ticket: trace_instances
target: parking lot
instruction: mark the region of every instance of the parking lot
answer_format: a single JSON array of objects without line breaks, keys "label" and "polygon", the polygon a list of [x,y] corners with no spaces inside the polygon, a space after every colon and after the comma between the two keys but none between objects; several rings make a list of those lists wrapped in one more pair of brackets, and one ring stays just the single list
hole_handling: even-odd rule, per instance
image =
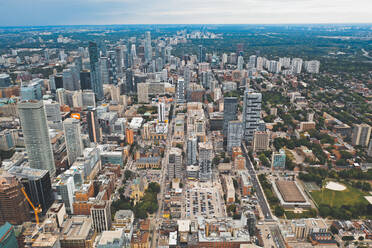
[{"label": "parking lot", "polygon": [[208,185],[188,186],[184,193],[185,200],[182,213],[182,217],[188,219],[195,219],[199,216],[202,216],[206,218],[217,218],[226,216],[224,202],[218,189]]}]

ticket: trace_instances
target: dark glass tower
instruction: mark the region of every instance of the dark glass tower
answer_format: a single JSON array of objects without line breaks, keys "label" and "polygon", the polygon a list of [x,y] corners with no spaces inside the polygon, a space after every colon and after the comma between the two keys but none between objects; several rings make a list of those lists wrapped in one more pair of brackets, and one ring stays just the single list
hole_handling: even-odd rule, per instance
[{"label": "dark glass tower", "polygon": [[99,73],[99,60],[97,44],[93,42],[89,42],[89,49],[88,47],[90,60],[91,74],[91,82],[92,88],[98,100],[102,100],[104,98],[102,81],[100,80]]},{"label": "dark glass tower", "polygon": [[228,125],[229,121],[236,120],[237,118],[237,107],[238,99],[235,97],[225,97],[224,100],[224,120],[223,133],[226,138],[228,127]]}]

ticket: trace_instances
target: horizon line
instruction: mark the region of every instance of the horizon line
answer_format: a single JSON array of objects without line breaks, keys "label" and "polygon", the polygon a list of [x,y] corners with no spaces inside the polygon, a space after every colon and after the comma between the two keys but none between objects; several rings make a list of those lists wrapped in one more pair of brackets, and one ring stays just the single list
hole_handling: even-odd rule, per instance
[{"label": "horizon line", "polygon": [[197,25],[204,26],[202,25],[209,26],[229,26],[238,25],[270,26],[275,26],[298,25],[372,25],[372,22],[321,22],[317,23],[311,22],[307,23],[303,22],[298,23],[294,22],[292,23],[228,23],[224,24],[212,23],[200,23],[196,24],[186,23],[168,23],[170,24],[162,23],[158,23],[154,24],[144,23],[110,24],[61,24],[39,25],[18,25],[0,26],[0,28],[17,28],[48,27],[60,27],[69,26],[73,27],[80,26],[134,26],[138,25],[149,26],[161,26],[168,25],[172,26],[172,25],[199,26]]}]

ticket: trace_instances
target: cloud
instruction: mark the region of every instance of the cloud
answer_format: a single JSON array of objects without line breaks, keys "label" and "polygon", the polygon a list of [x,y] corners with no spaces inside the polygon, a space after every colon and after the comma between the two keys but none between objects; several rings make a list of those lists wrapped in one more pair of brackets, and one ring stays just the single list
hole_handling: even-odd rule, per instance
[{"label": "cloud", "polygon": [[0,25],[34,25],[89,24],[150,24],[157,23],[161,24],[174,23],[237,23],[241,24],[246,23],[322,23],[345,22],[372,22],[371,8],[372,10],[372,0],[356,0],[352,1],[344,0],[223,0],[95,0],[1,0],[0,7]]}]

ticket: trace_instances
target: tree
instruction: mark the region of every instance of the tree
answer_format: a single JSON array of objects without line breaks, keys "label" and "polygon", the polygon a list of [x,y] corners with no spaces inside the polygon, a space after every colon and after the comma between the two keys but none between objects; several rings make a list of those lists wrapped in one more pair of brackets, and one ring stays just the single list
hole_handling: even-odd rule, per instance
[{"label": "tree", "polygon": [[157,194],[160,192],[160,186],[159,184],[155,182],[151,182],[150,184],[149,182],[148,189],[149,191]]},{"label": "tree", "polygon": [[284,210],[281,206],[277,205],[274,210],[274,214],[278,217],[282,217],[284,214]]}]

